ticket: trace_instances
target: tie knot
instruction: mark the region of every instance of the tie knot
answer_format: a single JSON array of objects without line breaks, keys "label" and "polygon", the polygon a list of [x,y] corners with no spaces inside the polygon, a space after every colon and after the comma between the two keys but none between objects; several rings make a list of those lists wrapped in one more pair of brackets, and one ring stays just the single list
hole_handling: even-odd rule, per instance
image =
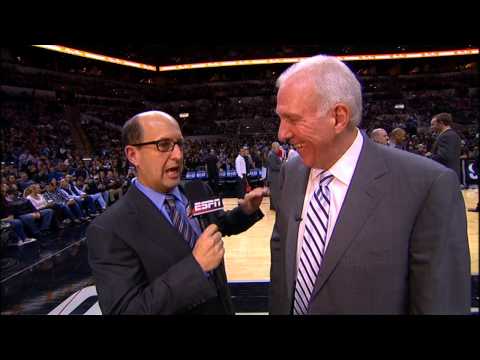
[{"label": "tie knot", "polygon": [[327,171],[324,171],[320,173],[319,178],[319,185],[323,186],[327,186],[329,185],[332,180],[333,182],[334,177],[331,173]]},{"label": "tie knot", "polygon": [[168,193],[165,197],[165,201],[166,201],[169,207],[174,208],[175,208],[175,197],[173,195],[169,194]]}]

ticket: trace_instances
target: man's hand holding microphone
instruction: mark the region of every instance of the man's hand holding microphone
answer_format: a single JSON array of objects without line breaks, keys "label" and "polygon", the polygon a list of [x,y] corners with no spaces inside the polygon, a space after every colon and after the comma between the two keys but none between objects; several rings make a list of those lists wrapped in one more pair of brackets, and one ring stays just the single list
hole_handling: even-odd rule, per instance
[{"label": "man's hand holding microphone", "polygon": [[[192,254],[201,267],[204,272],[208,272],[218,267],[222,260],[225,252],[223,244],[222,235],[219,228],[216,224],[209,224],[197,240],[192,252]],[[256,212],[259,208],[263,198],[268,193],[268,188],[262,187],[264,188],[256,188],[244,196],[244,199],[239,201],[239,206],[243,213],[247,215],[251,215]]]},{"label": "man's hand holding microphone", "polygon": [[223,245],[222,235],[217,225],[215,224],[210,224],[203,232],[197,240],[192,253],[194,257],[201,267],[204,272],[208,272],[218,267],[223,258],[225,251]]}]

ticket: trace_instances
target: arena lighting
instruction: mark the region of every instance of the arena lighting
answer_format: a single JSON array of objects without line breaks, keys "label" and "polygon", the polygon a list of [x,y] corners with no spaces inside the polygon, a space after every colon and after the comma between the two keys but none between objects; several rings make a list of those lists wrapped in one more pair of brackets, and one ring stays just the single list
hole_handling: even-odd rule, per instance
[{"label": "arena lighting", "polygon": [[66,47],[57,45],[34,45],[32,46],[63,53],[87,58],[126,66],[134,67],[146,70],[156,71],[156,67],[152,65],[149,65],[130,61],[98,54],[92,53],[85,51]]},{"label": "arena lighting", "polygon": [[[399,53],[363,55],[356,55],[336,56],[339,60],[346,61],[361,61],[384,60],[395,60],[423,58],[476,55],[480,53],[477,47],[472,49],[462,49],[438,51]],[[175,65],[159,66],[158,71],[162,72],[208,68],[254,65],[276,64],[287,63],[295,63],[305,58],[303,57],[293,57],[291,58],[280,58],[260,59],[242,60],[222,61],[198,63]],[[157,71],[157,66],[134,62],[93,53],[57,45],[33,45],[33,46],[50,50],[111,63],[138,68],[151,71]]]},{"label": "arena lighting", "polygon": [[189,117],[189,113],[180,113],[179,116],[181,118],[188,118]]}]

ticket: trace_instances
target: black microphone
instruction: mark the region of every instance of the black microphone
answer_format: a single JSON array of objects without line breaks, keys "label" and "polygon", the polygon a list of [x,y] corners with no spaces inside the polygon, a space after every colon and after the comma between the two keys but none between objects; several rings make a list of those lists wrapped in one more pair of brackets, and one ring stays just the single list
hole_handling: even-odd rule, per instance
[{"label": "black microphone", "polygon": [[193,180],[186,183],[184,187],[184,191],[189,203],[190,208],[189,215],[197,218],[203,231],[209,224],[214,223],[219,227],[220,232],[222,232],[222,228],[221,223],[213,220],[215,220],[211,215],[216,212],[222,211],[224,210],[222,199],[212,194],[209,194],[205,186],[201,180]]}]

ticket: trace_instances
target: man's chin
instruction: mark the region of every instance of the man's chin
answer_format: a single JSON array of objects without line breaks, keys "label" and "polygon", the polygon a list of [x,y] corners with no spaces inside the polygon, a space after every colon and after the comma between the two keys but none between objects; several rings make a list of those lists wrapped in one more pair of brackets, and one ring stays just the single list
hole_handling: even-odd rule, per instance
[{"label": "man's chin", "polygon": [[172,177],[170,176],[165,179],[165,184],[168,188],[172,189],[180,184],[181,178],[180,174],[179,176],[175,177]]}]

